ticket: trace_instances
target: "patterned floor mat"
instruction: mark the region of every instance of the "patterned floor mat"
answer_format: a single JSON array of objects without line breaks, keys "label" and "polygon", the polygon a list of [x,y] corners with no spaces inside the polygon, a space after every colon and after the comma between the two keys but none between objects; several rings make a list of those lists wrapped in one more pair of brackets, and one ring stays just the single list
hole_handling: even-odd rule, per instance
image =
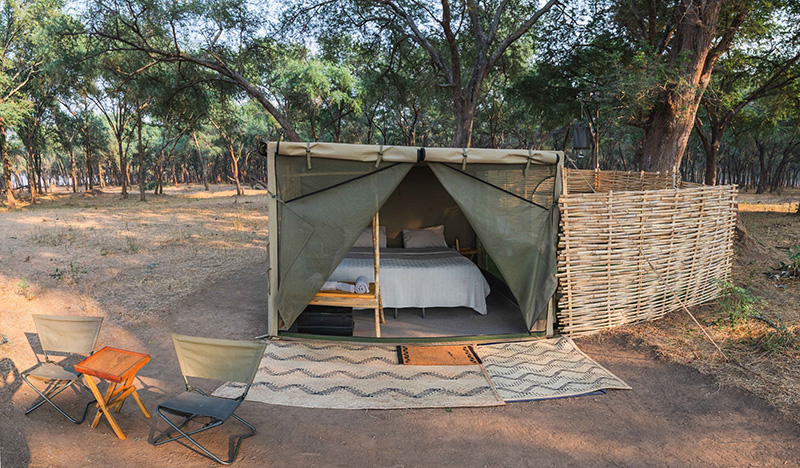
[{"label": "patterned floor mat", "polygon": [[478,345],[476,350],[502,399],[507,402],[547,399],[581,395],[604,389],[631,389],[628,385],[584,354],[571,339],[562,337],[554,339],[484,345]]},{"label": "patterned floor mat", "polygon": [[[482,366],[411,366],[398,364],[396,346],[386,346],[288,342],[275,341],[269,344],[247,399],[277,405],[317,408],[350,409],[381,409],[500,406],[504,404]],[[217,389],[213,395],[228,397],[237,397],[243,388],[240,384],[228,383]]]}]

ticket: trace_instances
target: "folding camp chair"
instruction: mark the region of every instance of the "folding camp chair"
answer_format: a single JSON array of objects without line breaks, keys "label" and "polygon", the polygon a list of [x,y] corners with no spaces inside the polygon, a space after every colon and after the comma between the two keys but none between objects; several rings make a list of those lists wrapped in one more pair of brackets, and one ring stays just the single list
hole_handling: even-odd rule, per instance
[{"label": "folding camp chair", "polygon": [[[90,406],[95,400],[89,401],[80,419],[76,419],[69,415],[53,402],[52,398],[59,394],[77,382],[82,385],[79,380],[80,374],[51,360],[49,353],[86,354],[91,355],[94,351],[97,338],[104,318],[99,317],[56,316],[32,314],[43,353],[46,360],[30,371],[23,373],[22,378],[41,398],[24,413],[27,415],[47,402],[60,413],[72,422],[78,424],[83,422]],[[29,379],[35,379],[46,383],[46,387],[42,390],[36,387]]]},{"label": "folding camp chair", "polygon": [[[227,340],[173,335],[173,340],[179,364],[186,386],[185,392],[170,399],[158,406],[156,412],[172,429],[167,431],[153,441],[154,446],[185,438],[209,457],[221,464],[228,465],[235,461],[242,439],[256,435],[256,428],[234,413],[246,396],[257,371],[266,347],[265,342]],[[231,416],[250,428],[251,432],[239,438],[228,461],[224,461],[210,452],[190,436],[225,423]],[[190,384],[189,377],[195,378],[237,382],[244,384],[243,394],[234,399],[210,396]],[[209,422],[198,429],[187,432],[181,429],[190,421],[198,416],[210,418]],[[183,421],[177,425],[166,417],[164,413],[184,417]],[[181,434],[171,438],[175,432]]]}]

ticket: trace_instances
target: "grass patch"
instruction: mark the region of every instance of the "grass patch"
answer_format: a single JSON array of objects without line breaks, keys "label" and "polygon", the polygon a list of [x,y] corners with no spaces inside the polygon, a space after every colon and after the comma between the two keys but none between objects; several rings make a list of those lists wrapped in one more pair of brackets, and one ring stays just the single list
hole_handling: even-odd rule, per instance
[{"label": "grass patch", "polygon": [[77,234],[75,229],[70,226],[64,228],[44,229],[38,226],[34,228],[34,233],[29,237],[29,241],[37,245],[44,246],[50,246],[55,247],[67,244],[71,244],[77,240]]}]

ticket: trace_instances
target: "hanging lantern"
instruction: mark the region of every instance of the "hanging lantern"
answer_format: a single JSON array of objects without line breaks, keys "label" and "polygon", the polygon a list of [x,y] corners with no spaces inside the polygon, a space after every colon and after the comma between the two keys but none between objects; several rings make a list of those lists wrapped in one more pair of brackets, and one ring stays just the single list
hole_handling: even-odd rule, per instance
[{"label": "hanging lantern", "polygon": [[589,129],[584,125],[579,123],[573,126],[573,149],[578,150],[587,149],[591,149],[591,139]]}]

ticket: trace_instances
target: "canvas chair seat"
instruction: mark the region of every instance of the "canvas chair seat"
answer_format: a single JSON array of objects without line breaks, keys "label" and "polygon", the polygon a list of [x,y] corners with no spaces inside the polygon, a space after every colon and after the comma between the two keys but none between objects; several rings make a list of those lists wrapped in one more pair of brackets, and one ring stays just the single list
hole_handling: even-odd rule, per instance
[{"label": "canvas chair seat", "polygon": [[187,391],[168,400],[160,404],[159,408],[163,409],[171,413],[186,416],[204,416],[213,418],[219,420],[227,420],[239,406],[241,402],[237,400],[227,399],[203,395],[199,393]]},{"label": "canvas chair seat", "polygon": [[28,373],[27,376],[30,377],[45,381],[57,380],[66,381],[73,381],[78,379],[79,375],[56,364],[50,363],[46,363],[39,366]]}]

